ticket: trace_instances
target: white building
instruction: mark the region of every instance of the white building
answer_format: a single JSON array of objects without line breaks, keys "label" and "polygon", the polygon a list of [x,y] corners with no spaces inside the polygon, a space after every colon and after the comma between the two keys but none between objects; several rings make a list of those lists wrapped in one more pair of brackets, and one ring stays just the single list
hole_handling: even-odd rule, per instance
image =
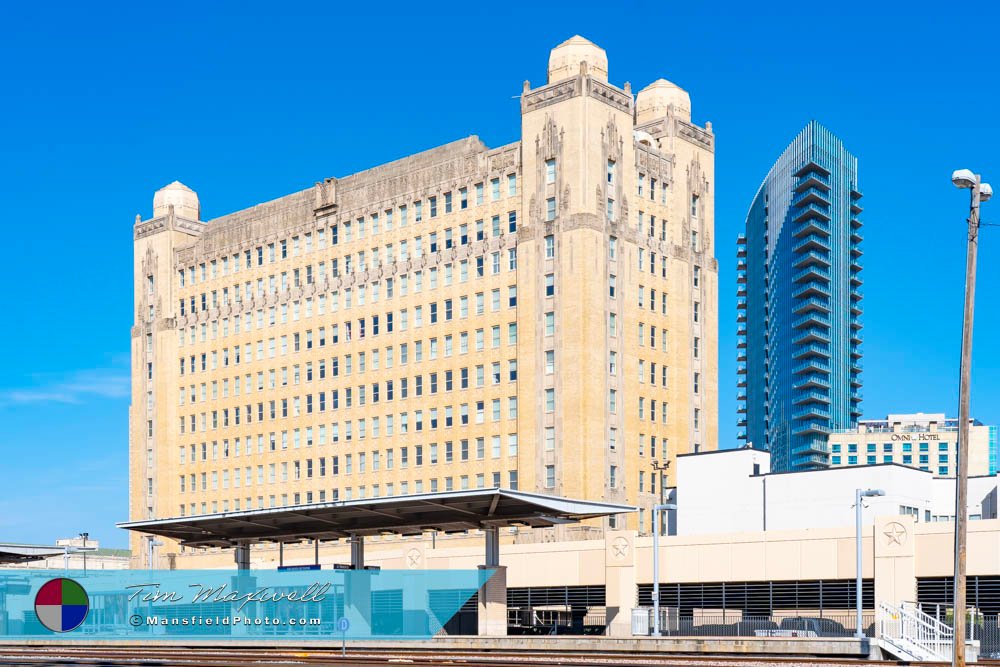
[{"label": "white building", "polygon": [[[683,535],[818,528],[835,528],[853,525],[855,520],[855,489],[881,489],[886,495],[864,499],[863,522],[870,525],[876,516],[911,515],[919,522],[950,520],[954,515],[954,479],[934,477],[930,472],[898,464],[881,464],[796,472],[770,473],[770,454],[766,451],[744,448],[677,456],[677,500],[676,535]],[[973,477],[969,480],[969,519],[997,518],[997,475]]]}]

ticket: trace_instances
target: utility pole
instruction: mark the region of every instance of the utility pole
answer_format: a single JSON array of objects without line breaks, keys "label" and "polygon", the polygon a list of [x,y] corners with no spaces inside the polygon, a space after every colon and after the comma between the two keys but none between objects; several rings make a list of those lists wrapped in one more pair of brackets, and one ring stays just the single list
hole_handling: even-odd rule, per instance
[{"label": "utility pole", "polygon": [[965,667],[967,520],[968,466],[970,404],[971,363],[978,243],[980,220],[979,210],[981,201],[987,201],[993,193],[990,185],[982,183],[981,176],[968,170],[958,170],[953,173],[952,180],[957,187],[971,190],[970,212],[968,219],[968,234],[965,295],[960,371],[958,462],[955,499],[953,651],[952,667]]}]

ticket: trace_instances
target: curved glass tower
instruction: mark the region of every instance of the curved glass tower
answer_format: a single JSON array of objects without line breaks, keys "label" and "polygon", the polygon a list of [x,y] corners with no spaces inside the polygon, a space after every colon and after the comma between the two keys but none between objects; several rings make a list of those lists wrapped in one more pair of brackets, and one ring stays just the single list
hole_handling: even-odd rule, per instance
[{"label": "curved glass tower", "polygon": [[755,196],[746,219],[746,233],[738,239],[738,337],[740,437],[753,447],[772,451],[772,470],[783,471],[825,467],[828,463],[826,436],[831,430],[855,427],[861,412],[861,224],[856,159],[830,131],[814,121],[808,124],[777,159]]}]

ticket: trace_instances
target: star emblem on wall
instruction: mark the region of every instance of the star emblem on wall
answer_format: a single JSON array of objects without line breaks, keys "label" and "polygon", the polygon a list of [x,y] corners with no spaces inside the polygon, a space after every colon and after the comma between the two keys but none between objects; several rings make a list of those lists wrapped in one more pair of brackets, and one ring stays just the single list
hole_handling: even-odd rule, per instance
[{"label": "star emblem on wall", "polygon": [[629,546],[629,541],[625,538],[620,536],[614,540],[611,545],[613,557],[617,560],[622,560],[627,557]]},{"label": "star emblem on wall", "polygon": [[886,525],[884,533],[883,533],[886,538],[886,544],[890,546],[893,545],[902,545],[905,541],[907,533],[905,528],[900,522],[891,522]]}]

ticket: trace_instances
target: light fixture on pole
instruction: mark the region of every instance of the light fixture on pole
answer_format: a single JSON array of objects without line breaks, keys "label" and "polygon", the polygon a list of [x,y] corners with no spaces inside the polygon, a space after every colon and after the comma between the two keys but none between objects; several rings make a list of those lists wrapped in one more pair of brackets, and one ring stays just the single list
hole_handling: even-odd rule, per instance
[{"label": "light fixture on pole", "polygon": [[954,553],[954,632],[952,664],[956,667],[965,667],[966,590],[966,557],[969,429],[970,411],[971,359],[979,228],[980,224],[979,205],[992,197],[992,187],[987,183],[983,183],[980,175],[966,169],[953,171],[952,182],[959,189],[970,189],[971,195],[968,228],[966,278],[960,372],[959,404],[958,470],[956,476]]},{"label": "light fixture on pole", "polygon": [[659,594],[659,543],[660,523],[659,516],[660,512],[668,510],[677,510],[676,504],[658,504],[653,506],[653,521],[654,525],[653,538],[653,608],[654,612],[653,627],[653,634],[659,637],[661,633]]},{"label": "light fixture on pole", "polygon": [[863,564],[862,551],[862,498],[885,496],[885,491],[881,489],[856,489],[855,507],[856,511],[856,627],[855,636],[860,639],[864,637],[863,627],[862,578],[862,568]]},{"label": "light fixture on pole", "polygon": [[[671,461],[669,460],[662,462],[662,463],[655,459],[650,462],[654,472],[651,483],[654,485],[659,484],[660,505],[667,502],[666,494],[666,471],[670,468]],[[655,479],[658,477],[658,481]]]},{"label": "light fixture on pole", "polygon": [[[87,548],[87,541],[89,537],[89,532],[82,532],[79,534],[82,539],[82,547]],[[83,570],[85,576],[87,572],[87,560],[86,551],[84,551],[83,556]]]}]

